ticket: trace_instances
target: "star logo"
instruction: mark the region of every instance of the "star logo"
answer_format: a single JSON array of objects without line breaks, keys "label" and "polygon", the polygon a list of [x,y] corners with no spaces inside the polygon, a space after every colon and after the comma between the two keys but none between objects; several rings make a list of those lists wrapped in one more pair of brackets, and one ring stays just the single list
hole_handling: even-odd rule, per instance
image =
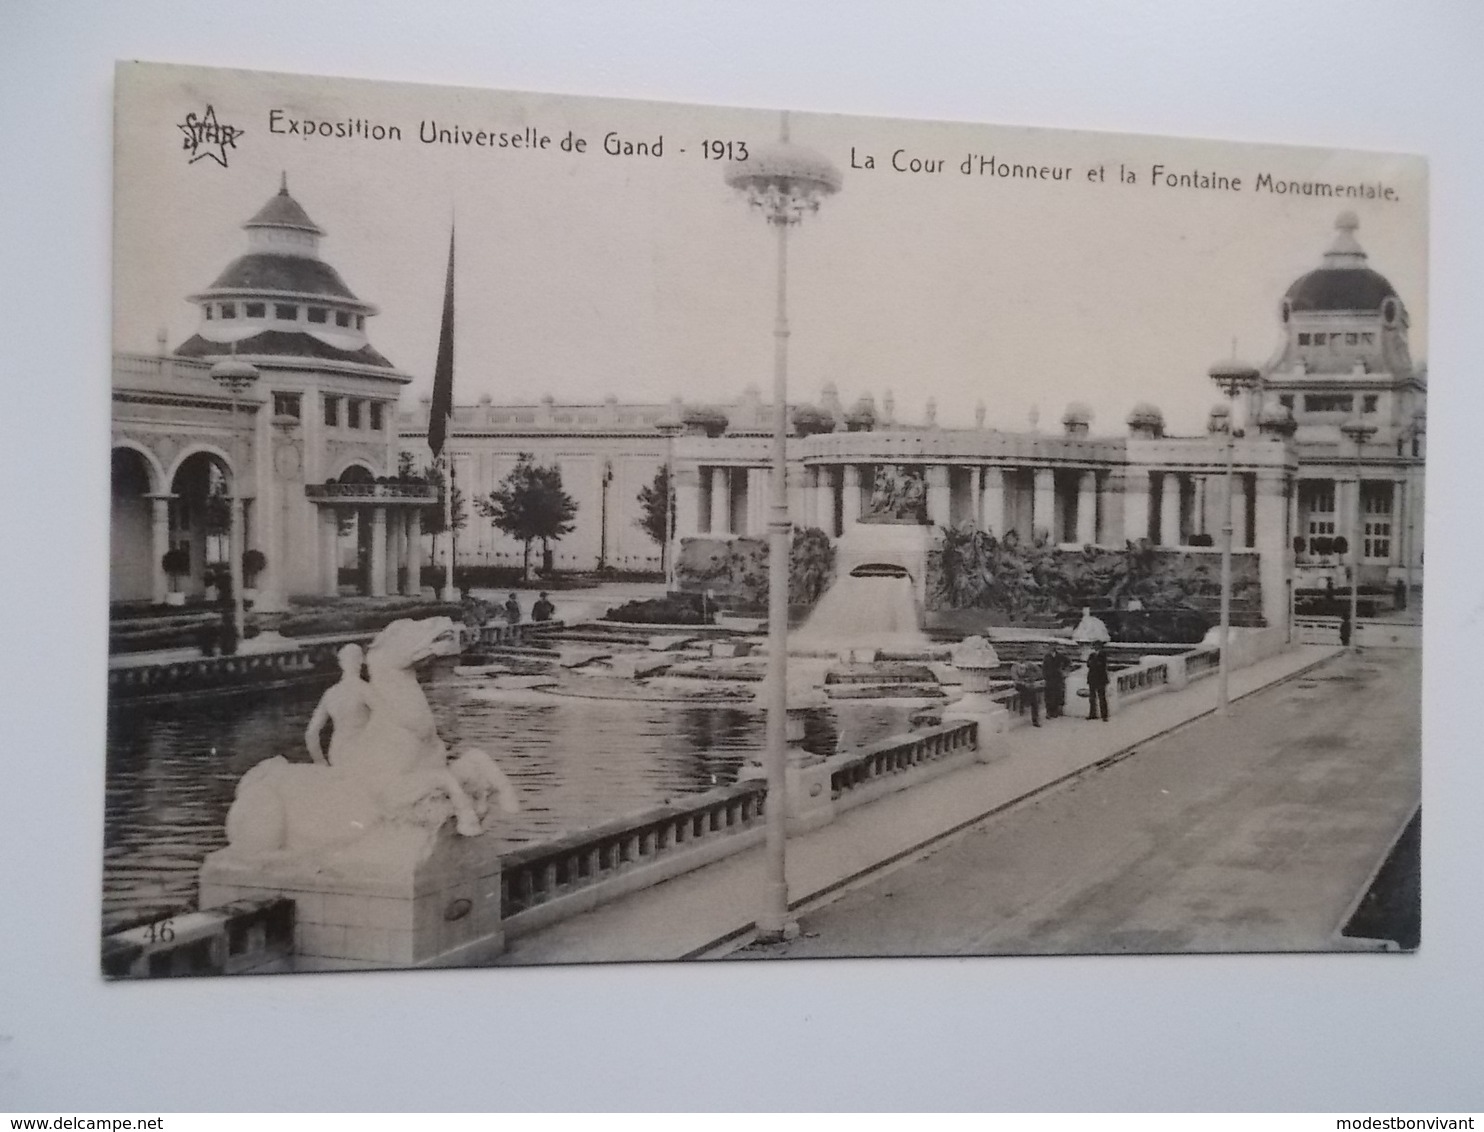
[{"label": "star logo", "polygon": [[209,104],[200,116],[193,112],[187,114],[183,122],[177,125],[184,136],[182,148],[189,154],[188,164],[193,164],[205,158],[210,158],[224,168],[228,166],[227,149],[236,149],[236,142],[246,131],[228,124],[219,122],[213,107]]}]

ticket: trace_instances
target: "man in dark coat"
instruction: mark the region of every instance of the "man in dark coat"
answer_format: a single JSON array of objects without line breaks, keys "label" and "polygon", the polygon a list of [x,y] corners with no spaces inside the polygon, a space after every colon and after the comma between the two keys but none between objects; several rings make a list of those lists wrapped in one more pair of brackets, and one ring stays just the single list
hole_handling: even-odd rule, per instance
[{"label": "man in dark coat", "polygon": [[1109,680],[1107,655],[1102,641],[1093,643],[1087,662],[1087,684],[1089,699],[1089,721],[1100,717],[1105,723],[1110,719],[1106,692]]},{"label": "man in dark coat", "polygon": [[1065,676],[1069,665],[1059,646],[1053,645],[1043,660],[1043,673],[1045,696],[1046,715],[1048,719],[1057,718],[1063,714],[1066,693]]}]

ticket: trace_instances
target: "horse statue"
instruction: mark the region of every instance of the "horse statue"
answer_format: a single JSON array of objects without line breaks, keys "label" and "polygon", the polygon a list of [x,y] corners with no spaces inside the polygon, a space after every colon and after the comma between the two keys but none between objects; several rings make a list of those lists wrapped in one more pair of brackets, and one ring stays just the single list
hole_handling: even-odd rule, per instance
[{"label": "horse statue", "polygon": [[242,776],[225,824],[229,851],[253,853],[345,846],[387,827],[415,827],[435,834],[452,816],[458,834],[468,838],[482,833],[492,804],[507,814],[520,810],[515,788],[488,753],[470,749],[452,760],[436,729],[434,717],[416,675],[417,666],[431,658],[455,654],[459,649],[458,629],[448,617],[394,621],[377,636],[367,651],[369,717],[360,731],[333,744],[331,763],[292,763],[280,756],[262,761]]}]

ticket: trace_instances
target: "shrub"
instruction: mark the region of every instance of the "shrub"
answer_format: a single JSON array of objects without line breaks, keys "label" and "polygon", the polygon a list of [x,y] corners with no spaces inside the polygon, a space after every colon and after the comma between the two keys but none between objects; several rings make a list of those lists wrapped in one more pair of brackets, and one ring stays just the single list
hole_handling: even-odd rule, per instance
[{"label": "shrub", "polygon": [[182,576],[190,572],[190,556],[188,551],[180,546],[169,550],[162,556],[161,565],[165,572],[174,577]]},{"label": "shrub", "polygon": [[703,625],[711,623],[713,610],[707,609],[704,595],[697,593],[683,593],[675,592],[659,598],[631,601],[609,611],[603,619],[608,621],[631,624]]}]

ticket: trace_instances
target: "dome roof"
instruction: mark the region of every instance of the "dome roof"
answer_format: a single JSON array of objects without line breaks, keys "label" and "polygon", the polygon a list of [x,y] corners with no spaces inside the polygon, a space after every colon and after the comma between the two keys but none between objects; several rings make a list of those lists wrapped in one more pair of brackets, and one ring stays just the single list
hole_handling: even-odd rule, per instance
[{"label": "dome roof", "polygon": [[274,227],[295,229],[323,236],[325,232],[313,222],[299,203],[289,195],[284,173],[279,192],[273,197],[249,220],[244,224],[243,228]]},{"label": "dome roof", "polygon": [[211,285],[211,291],[231,290],[272,291],[319,295],[356,301],[355,297],[333,267],[323,261],[302,256],[255,252],[241,256],[232,262]]},{"label": "dome roof", "polygon": [[1165,421],[1161,409],[1149,402],[1138,402],[1128,414],[1126,423],[1131,427],[1154,427],[1163,428]]},{"label": "dome roof", "polygon": [[1386,299],[1396,297],[1396,292],[1388,280],[1367,265],[1367,256],[1353,235],[1360,223],[1354,213],[1348,211],[1340,214],[1336,221],[1337,236],[1321,267],[1302,276],[1291,285],[1285,296],[1288,305],[1294,312],[1315,311],[1373,311],[1379,309]]},{"label": "dome roof", "polygon": [[1089,425],[1093,417],[1092,409],[1085,403],[1080,401],[1074,401],[1068,404],[1062,418],[1062,424],[1067,425]]},{"label": "dome roof", "polygon": [[[339,349],[310,334],[296,331],[266,330],[235,342],[236,353],[248,356],[277,356],[324,359],[387,368],[391,368],[391,363],[368,344],[353,350]],[[208,340],[197,334],[181,344],[174,353],[179,357],[201,358],[227,355],[229,348],[225,343]]]}]

